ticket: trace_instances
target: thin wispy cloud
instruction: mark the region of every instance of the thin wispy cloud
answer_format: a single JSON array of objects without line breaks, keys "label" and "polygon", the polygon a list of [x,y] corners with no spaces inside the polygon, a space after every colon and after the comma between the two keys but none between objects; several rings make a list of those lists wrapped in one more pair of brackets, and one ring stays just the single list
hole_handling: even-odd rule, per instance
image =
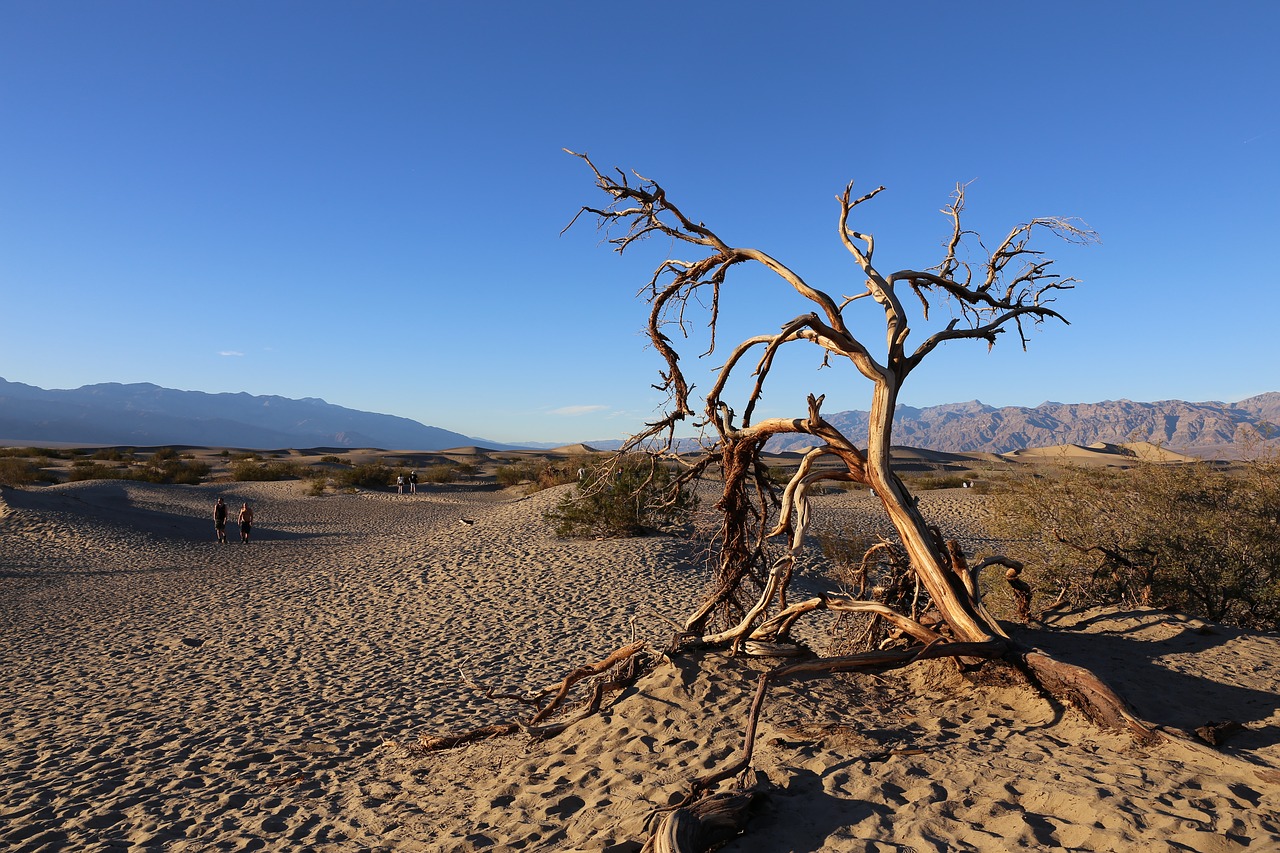
[{"label": "thin wispy cloud", "polygon": [[602,411],[608,409],[608,406],[602,405],[577,405],[562,407],[557,409],[551,410],[550,414],[559,416],[574,417]]},{"label": "thin wispy cloud", "polygon": [[226,350],[228,351],[220,351],[217,355],[224,357],[241,357],[245,354],[243,352]]}]

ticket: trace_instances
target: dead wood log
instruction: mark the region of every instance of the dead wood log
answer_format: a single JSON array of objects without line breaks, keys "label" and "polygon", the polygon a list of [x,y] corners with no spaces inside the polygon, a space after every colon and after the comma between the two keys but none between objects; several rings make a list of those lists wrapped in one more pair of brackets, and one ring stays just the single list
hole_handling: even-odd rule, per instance
[{"label": "dead wood log", "polygon": [[1209,745],[1217,747],[1223,744],[1228,738],[1244,729],[1243,725],[1237,721],[1211,722],[1194,730],[1195,735]]},{"label": "dead wood log", "polygon": [[632,657],[646,645],[644,641],[636,641],[616,650],[603,660],[596,663],[580,666],[565,677],[559,685],[551,702],[530,720],[530,725],[535,725],[543,720],[562,703],[569,693],[573,685],[586,678],[604,672],[619,663]]},{"label": "dead wood log", "polygon": [[703,853],[718,844],[741,834],[753,808],[766,795],[757,787],[710,795],[666,814],[655,831],[642,848],[642,853]]},{"label": "dead wood log", "polygon": [[1149,723],[1140,719],[1112,689],[1090,670],[1058,660],[1042,652],[1024,649],[1015,652],[1015,660],[1023,671],[1051,695],[1070,702],[1096,724],[1102,727],[1127,731],[1141,742],[1151,743],[1161,739],[1160,733]]}]

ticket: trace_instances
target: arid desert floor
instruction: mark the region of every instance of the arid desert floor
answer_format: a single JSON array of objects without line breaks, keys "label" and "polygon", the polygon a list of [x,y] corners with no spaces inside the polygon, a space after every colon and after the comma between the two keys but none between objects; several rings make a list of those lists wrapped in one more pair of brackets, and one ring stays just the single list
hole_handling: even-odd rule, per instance
[{"label": "arid desert floor", "polygon": [[[703,653],[666,660],[595,715],[545,743],[517,735],[420,756],[417,738],[518,718],[523,710],[484,694],[543,687],[637,637],[662,650],[701,592],[707,576],[695,548],[673,537],[586,542],[554,538],[541,516],[567,486],[524,497],[510,490],[425,486],[415,495],[369,492],[308,497],[299,482],[174,485],[90,481],[0,491],[0,848],[14,851],[203,850],[434,851],[477,850],[639,851],[648,815],[741,747],[743,717],[764,661]],[[1233,719],[1244,727],[1218,751],[1173,741],[1145,746],[1097,727],[1006,673],[966,680],[941,662],[890,674],[790,682],[775,689],[763,715],[755,765],[777,787],[730,851],[1280,850],[1280,637],[1208,625],[1167,612],[1112,610],[1068,613],[1046,631],[1019,630],[1021,639],[1098,670],[1151,722],[1184,730]],[[922,494],[921,505],[946,531],[974,542],[981,537],[982,496],[951,488]],[[873,499],[861,492],[819,498],[817,512],[841,526],[882,530]],[[215,544],[211,512],[218,495],[234,507],[251,501],[258,519],[251,543]],[[798,584],[828,583],[816,557]],[[817,644],[828,627],[817,621],[806,629]]]}]

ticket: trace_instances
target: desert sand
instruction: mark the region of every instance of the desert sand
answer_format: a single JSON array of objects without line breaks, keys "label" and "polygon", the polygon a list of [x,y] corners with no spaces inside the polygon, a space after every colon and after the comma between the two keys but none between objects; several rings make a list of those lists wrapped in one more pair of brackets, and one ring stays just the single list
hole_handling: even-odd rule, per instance
[{"label": "desert sand", "polygon": [[[741,719],[765,661],[702,652],[664,661],[595,716],[540,744],[517,735],[420,755],[418,738],[528,715],[483,693],[543,687],[639,636],[664,649],[672,630],[659,614],[679,618],[695,604],[707,577],[693,548],[675,537],[570,542],[552,537],[540,515],[567,486],[532,495],[441,486],[410,496],[369,492],[308,498],[298,482],[170,486],[94,481],[0,492],[0,846],[7,850],[315,850],[322,851],[639,850],[647,816],[741,747]],[[1209,625],[1162,611],[1066,613],[1050,630],[1019,630],[1024,640],[1098,669],[1151,722],[1183,730],[1232,719],[1244,728],[1217,750],[1170,741],[1149,746],[1097,728],[1072,709],[1050,702],[1006,672],[965,680],[949,664],[918,665],[899,673],[790,682],[775,689],[763,715],[755,766],[777,785],[732,851],[1280,850],[1280,638]],[[966,489],[923,493],[925,512],[980,552],[983,498]],[[871,532],[885,528],[868,494],[821,497],[817,511],[827,524]],[[258,520],[251,543],[215,544],[210,513],[219,494],[234,508],[249,500]],[[827,583],[820,559],[805,565],[800,586]],[[815,620],[805,636],[819,645],[829,627]]]}]

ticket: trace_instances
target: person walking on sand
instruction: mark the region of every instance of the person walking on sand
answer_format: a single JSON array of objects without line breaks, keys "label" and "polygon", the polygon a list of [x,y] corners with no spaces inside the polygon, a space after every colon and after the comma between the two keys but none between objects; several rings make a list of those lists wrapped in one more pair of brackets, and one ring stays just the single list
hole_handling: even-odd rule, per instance
[{"label": "person walking on sand", "polygon": [[242,543],[248,543],[254,518],[254,514],[247,502],[244,502],[238,516],[238,520],[241,534],[241,539]]},{"label": "person walking on sand", "polygon": [[418,481],[418,476],[416,470],[410,472],[408,480],[409,482],[410,494],[416,494],[416,488]]},{"label": "person walking on sand", "polygon": [[226,527],[228,512],[228,508],[224,502],[223,498],[219,497],[216,502],[214,512],[214,517],[217,540],[220,544],[227,544]]}]

